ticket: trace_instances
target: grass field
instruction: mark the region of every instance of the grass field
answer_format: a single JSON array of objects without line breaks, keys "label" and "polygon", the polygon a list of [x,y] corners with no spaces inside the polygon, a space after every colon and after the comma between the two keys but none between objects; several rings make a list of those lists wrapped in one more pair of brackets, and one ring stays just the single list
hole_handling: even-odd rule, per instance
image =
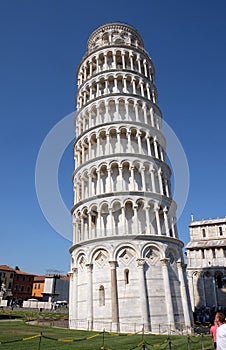
[{"label": "grass field", "polygon": [[[169,338],[165,335],[144,335],[140,334],[124,335],[109,334],[104,332],[89,332],[47,327],[36,325],[30,325],[24,321],[40,318],[51,319],[61,319],[67,317],[67,315],[57,314],[37,313],[33,312],[15,311],[5,311],[0,313],[0,319],[4,317],[9,319],[0,321],[0,350],[53,350],[57,349],[66,350],[71,350],[75,349],[80,350],[119,350],[146,349],[187,350],[212,350],[212,341],[210,335],[200,336],[170,336]],[[12,319],[16,316],[16,320]]]},{"label": "grass field", "polygon": [[[0,321],[0,350],[20,350],[24,349],[29,350],[41,350],[60,349],[64,350],[81,349],[85,350],[94,349],[106,349],[116,350],[145,349],[161,349],[184,350],[188,349],[193,350],[212,350],[212,342],[210,336],[196,336],[192,337],[180,336],[171,336],[167,340],[167,336],[159,335],[144,335],[140,334],[134,335],[115,335],[104,333],[77,331],[70,330],[37,326],[27,324],[22,321]],[[36,335],[38,337],[31,338]]]}]

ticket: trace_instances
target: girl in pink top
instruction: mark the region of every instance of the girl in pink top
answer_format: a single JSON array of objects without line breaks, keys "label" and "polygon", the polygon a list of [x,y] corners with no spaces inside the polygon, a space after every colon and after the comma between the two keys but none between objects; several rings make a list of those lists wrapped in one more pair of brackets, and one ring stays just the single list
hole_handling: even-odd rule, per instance
[{"label": "girl in pink top", "polygon": [[212,325],[210,329],[210,333],[212,337],[214,346],[214,349],[217,349],[217,344],[216,340],[217,336],[217,330],[218,326],[216,321],[214,321],[214,325]]}]

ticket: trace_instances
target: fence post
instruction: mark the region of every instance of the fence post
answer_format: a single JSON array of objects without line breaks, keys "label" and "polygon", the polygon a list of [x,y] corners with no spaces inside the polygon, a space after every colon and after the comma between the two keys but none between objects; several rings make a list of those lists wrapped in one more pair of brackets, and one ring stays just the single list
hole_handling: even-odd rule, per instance
[{"label": "fence post", "polygon": [[102,350],[105,350],[105,327],[103,330],[103,341]]},{"label": "fence post", "polygon": [[168,336],[169,344],[169,350],[172,350],[172,343],[170,338]]},{"label": "fence post", "polygon": [[202,350],[206,349],[204,347],[204,336],[202,332]]},{"label": "fence post", "polygon": [[190,337],[188,335],[188,345],[187,349],[190,350],[191,349],[190,346]]},{"label": "fence post", "polygon": [[38,346],[38,350],[40,350],[41,343],[42,333],[41,331],[40,334]]}]

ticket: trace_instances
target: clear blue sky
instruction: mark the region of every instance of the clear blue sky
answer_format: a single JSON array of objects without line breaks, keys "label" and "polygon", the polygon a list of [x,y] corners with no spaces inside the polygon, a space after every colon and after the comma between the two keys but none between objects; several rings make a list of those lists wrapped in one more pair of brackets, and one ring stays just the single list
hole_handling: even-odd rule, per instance
[{"label": "clear blue sky", "polygon": [[[50,130],[64,117],[75,110],[76,81],[75,76],[77,67],[85,53],[87,40],[92,31],[105,23],[118,21],[127,23],[135,27],[143,38],[146,50],[152,58],[156,69],[156,84],[159,95],[159,105],[165,120],[173,129],[182,144],[188,160],[190,172],[190,186],[188,200],[178,223],[179,237],[186,245],[189,239],[189,225],[192,213],[196,219],[222,217],[226,216],[226,172],[225,149],[226,111],[226,6],[225,0],[208,1],[163,0],[135,1],[131,0],[108,2],[100,0],[92,1],[53,0],[43,1],[8,0],[0,2],[0,109],[1,123],[0,222],[0,263],[12,266],[18,265],[21,270],[38,274],[44,274],[50,269],[67,273],[70,268],[70,260],[69,249],[72,243],[55,232],[46,220],[38,204],[35,187],[35,166],[38,153],[44,139]],[[59,171],[59,182],[61,194],[69,210],[73,206],[73,196],[71,178],[73,170],[73,157],[71,144],[69,145],[61,161]]]}]

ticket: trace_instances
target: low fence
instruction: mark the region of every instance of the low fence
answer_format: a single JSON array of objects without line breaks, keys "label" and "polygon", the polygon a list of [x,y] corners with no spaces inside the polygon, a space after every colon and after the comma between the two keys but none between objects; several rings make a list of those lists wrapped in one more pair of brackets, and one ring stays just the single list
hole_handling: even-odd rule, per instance
[{"label": "low fence", "polygon": [[40,317],[39,319],[31,321],[26,322],[33,325],[37,325],[49,327],[55,327],[59,328],[68,329],[69,325],[69,323],[67,319],[44,319],[46,318],[42,319]]},{"label": "low fence", "polygon": [[[192,350],[194,344],[195,349],[208,350],[213,350],[209,340],[209,344],[205,344],[205,335],[191,336],[184,336],[183,342],[179,339],[172,336],[168,336],[167,338],[160,342],[156,342],[156,338],[154,335],[150,336],[145,335],[142,331],[141,334],[141,338],[137,345],[132,347],[128,345],[128,350],[133,350],[137,349],[146,350],[155,348],[168,350],[179,349],[188,350]],[[56,338],[44,335],[42,332],[29,337],[19,339],[15,340],[7,341],[0,342],[0,349],[1,345],[10,344],[21,342],[26,342],[37,340],[36,346],[37,350],[42,350],[42,340],[47,339],[53,342],[59,342],[63,343],[72,344],[77,342],[82,343],[86,341],[91,341],[95,338],[101,338],[98,345],[96,340],[93,349],[110,350],[112,349],[107,345],[110,343],[110,337],[118,336],[118,339],[122,337],[133,336],[139,334],[114,334],[107,332],[103,331],[103,332],[88,336],[84,337],[69,339]],[[85,348],[82,344],[79,349]],[[119,346],[120,349],[120,340],[118,340]],[[26,350],[26,344],[24,348]],[[74,345],[71,347],[74,348]]]},{"label": "low fence", "polygon": [[105,321],[94,321],[71,319],[69,321],[69,329],[76,329],[90,331],[102,331],[104,328],[108,332],[132,333],[136,333],[143,329],[145,333],[159,334],[176,335],[181,335],[194,334],[194,328],[186,326],[181,323],[175,323],[174,325],[170,324],[158,323],[149,323],[143,324],[138,322],[136,323],[124,323],[120,322],[117,326],[113,323],[109,321],[103,320]]},{"label": "low fence", "polygon": [[[198,323],[192,328],[185,327],[183,324],[178,324],[177,329],[173,329],[170,325],[166,324],[160,324],[152,325],[152,328],[149,324],[149,330],[145,329],[144,325],[137,323],[131,324],[127,324],[119,323],[120,333],[136,334],[140,332],[140,329],[144,329],[144,333],[150,334],[175,335],[201,335],[210,334],[210,328],[212,324],[208,323],[204,324]],[[63,328],[67,329],[69,328],[77,330],[92,331],[102,331],[103,329],[107,332],[113,333],[112,326],[112,322],[101,322],[94,324],[89,322],[76,322],[76,327],[72,328],[71,320],[65,319],[46,319],[43,313],[43,318],[39,318],[35,320],[28,322],[31,324],[44,326],[51,327]]]}]

